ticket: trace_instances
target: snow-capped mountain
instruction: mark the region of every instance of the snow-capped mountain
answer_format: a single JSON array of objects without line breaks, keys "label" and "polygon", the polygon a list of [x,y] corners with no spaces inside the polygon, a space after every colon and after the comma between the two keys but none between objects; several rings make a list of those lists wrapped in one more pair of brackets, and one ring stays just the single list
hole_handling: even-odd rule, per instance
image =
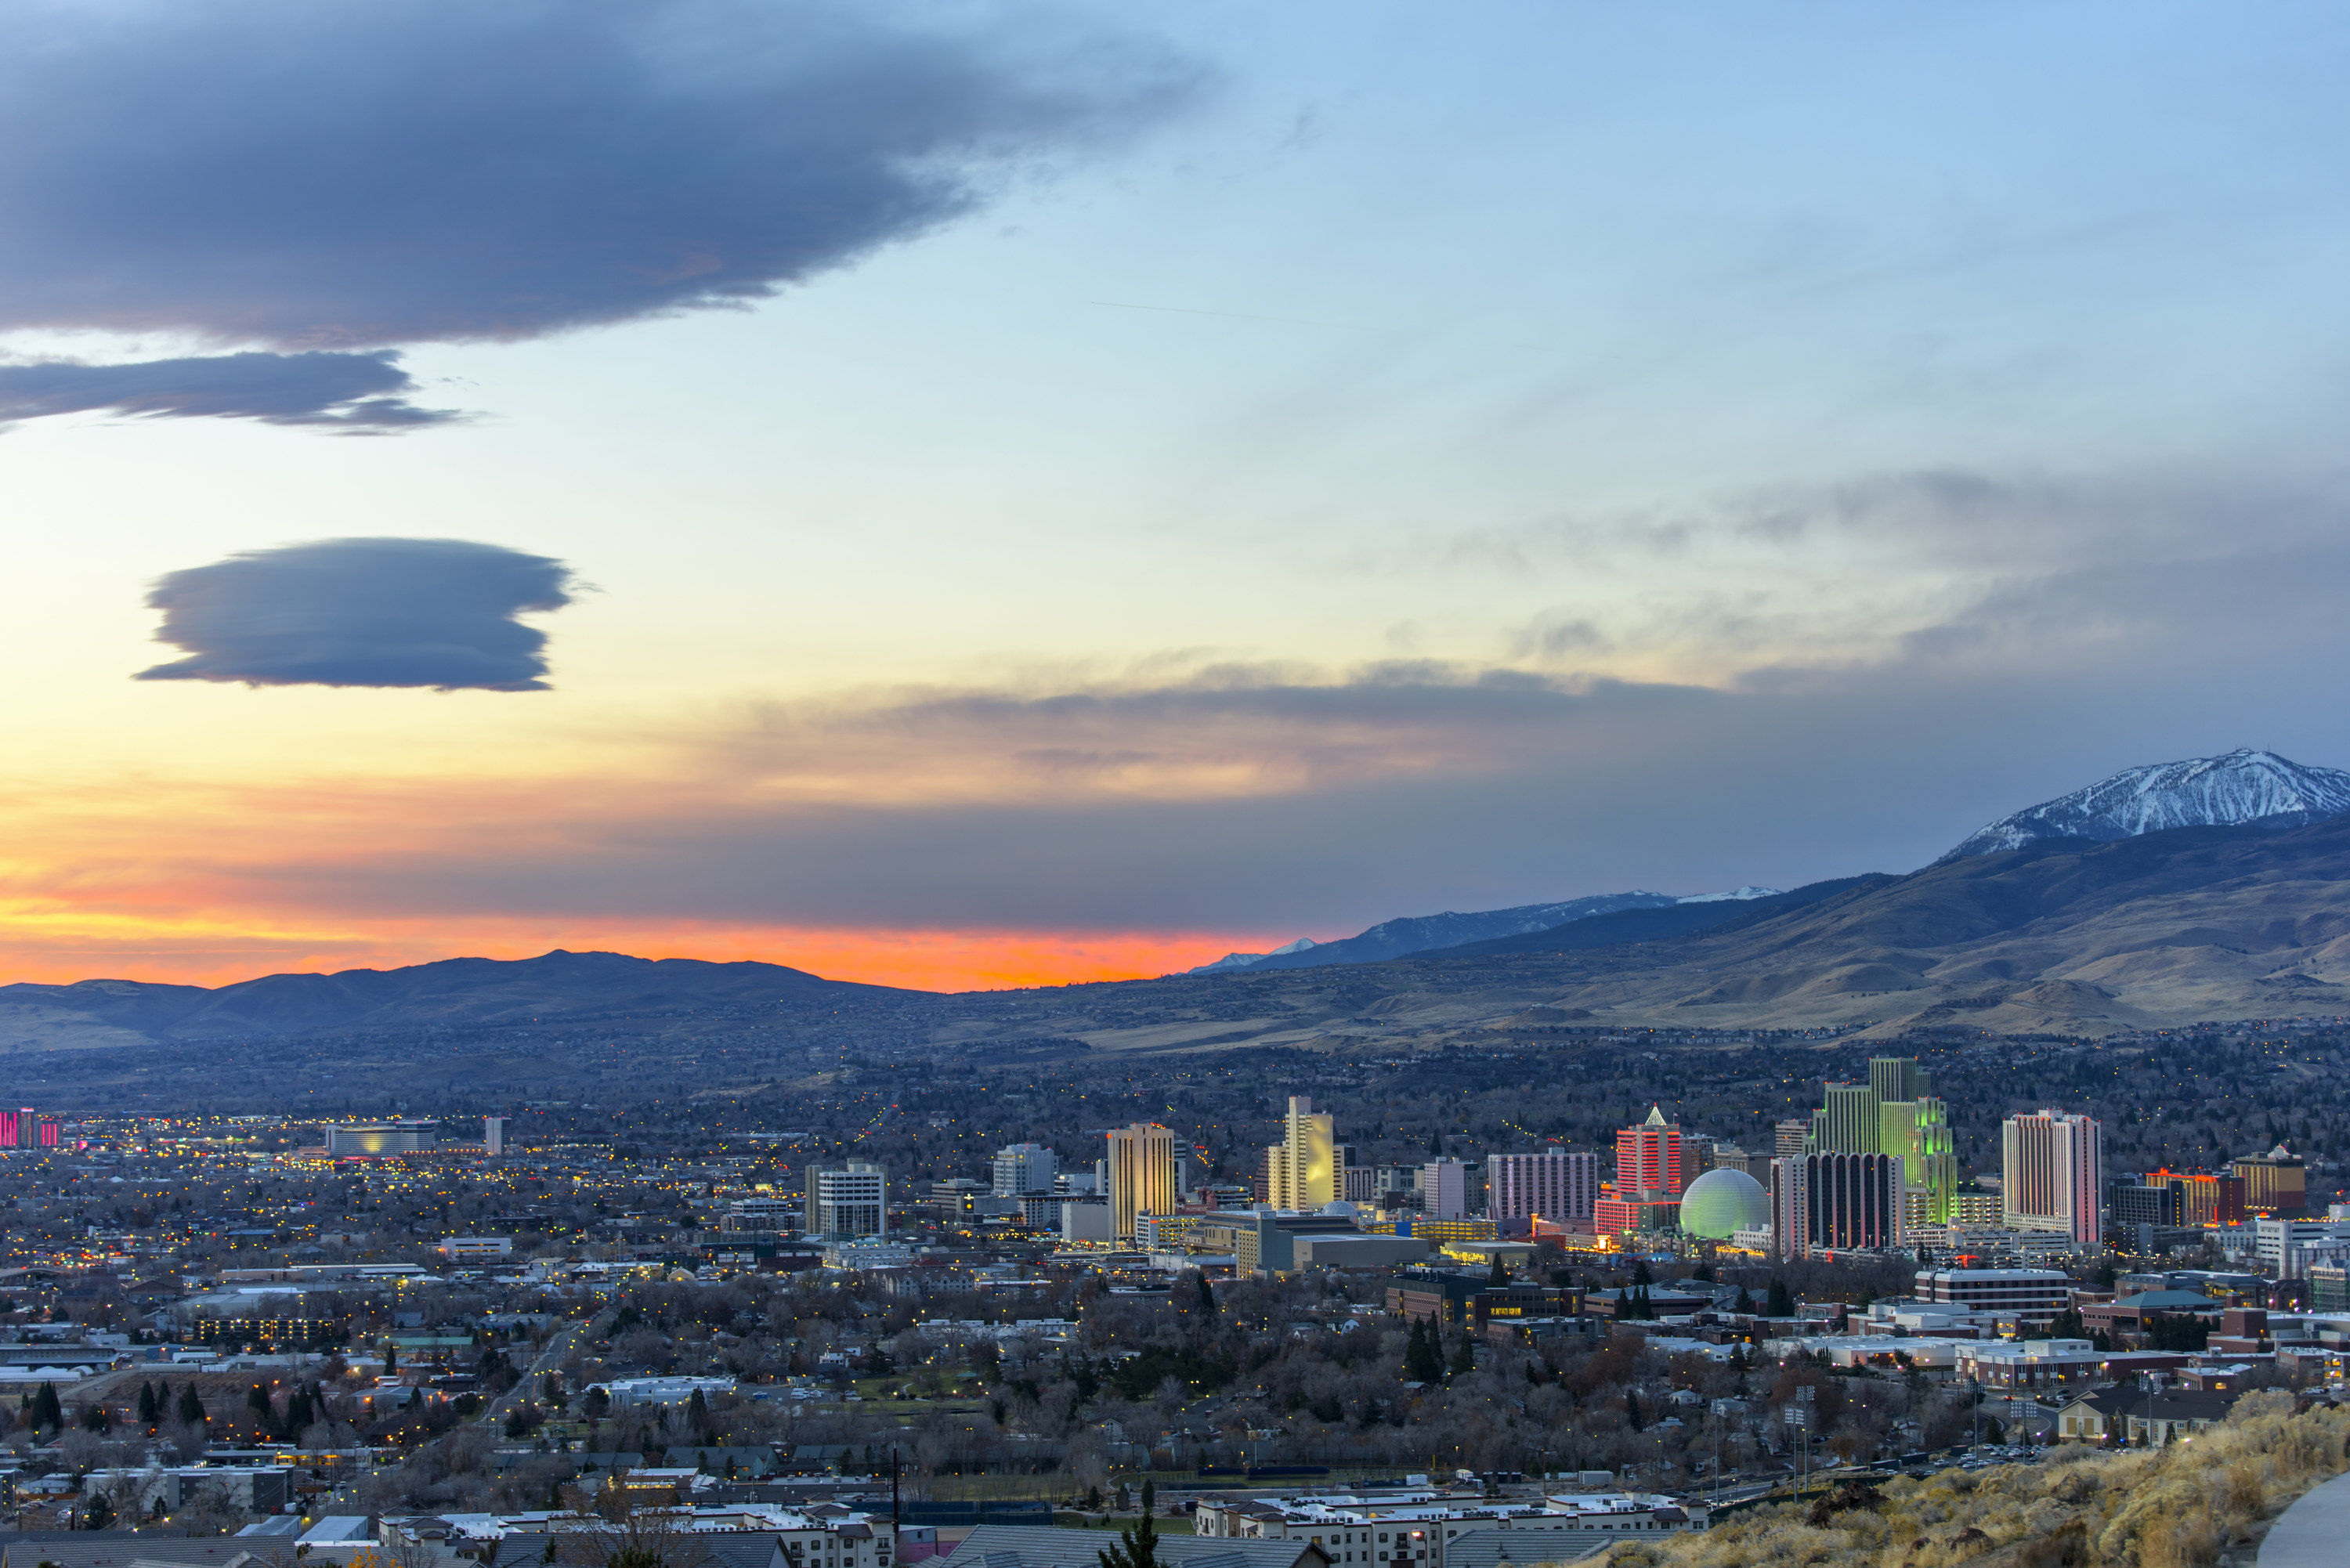
[{"label": "snow-capped mountain", "polygon": [[1269,957],[1288,955],[1314,948],[1317,945],[1311,938],[1300,938],[1268,953],[1231,952],[1210,963],[1194,967],[1182,972],[1192,975],[1225,972],[1249,967]]},{"label": "snow-capped mountain", "polygon": [[1967,837],[1934,864],[2023,847],[2040,840],[2069,837],[2106,842],[2178,827],[2260,824],[2285,828],[2350,813],[2350,771],[2300,765],[2268,752],[2240,749],[2220,756],[2131,768],[2078,791],[1997,820]]},{"label": "snow-capped mountain", "polygon": [[1749,901],[1760,898],[1778,896],[1784,890],[1753,885],[1748,885],[1729,891],[1682,897],[1675,901],[1679,904],[1698,904],[1730,901]]}]

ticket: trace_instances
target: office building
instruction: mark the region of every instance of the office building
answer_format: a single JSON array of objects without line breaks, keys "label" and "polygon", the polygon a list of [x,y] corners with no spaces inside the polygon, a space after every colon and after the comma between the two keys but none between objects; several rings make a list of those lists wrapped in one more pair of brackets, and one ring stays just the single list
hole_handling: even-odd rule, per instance
[{"label": "office building", "polygon": [[1461,1160],[1451,1158],[1440,1158],[1425,1162],[1420,1168],[1419,1189],[1421,1212],[1430,1220],[1465,1220],[1469,1214],[1467,1168]]},{"label": "office building", "polygon": [[487,1116],[484,1119],[484,1144],[485,1152],[491,1156],[502,1156],[504,1152],[504,1131],[507,1118],[502,1116]]},{"label": "office building", "polygon": [[1330,1115],[1312,1113],[1310,1098],[1292,1096],[1287,1102],[1284,1141],[1269,1149],[1266,1166],[1268,1201],[1276,1210],[1314,1211],[1329,1205],[1339,1198],[1334,1119]]},{"label": "office building", "polygon": [[327,1151],[330,1157],[393,1157],[432,1152],[437,1148],[438,1124],[429,1120],[404,1119],[391,1122],[332,1124],[327,1126]]},{"label": "office building", "polygon": [[1878,1152],[1901,1159],[1907,1190],[1919,1202],[1927,1223],[1940,1224],[1950,1222],[1958,1179],[1958,1163],[1946,1104],[1939,1099],[1922,1096],[1904,1100],[1880,1100]]},{"label": "office building", "polygon": [[1530,1153],[1491,1155],[1487,1161],[1490,1216],[1503,1224],[1540,1218],[1552,1220],[1591,1219],[1599,1193],[1601,1177],[1598,1154],[1555,1149]]},{"label": "office building", "polygon": [[1807,1174],[1806,1157],[1799,1154],[1773,1159],[1763,1181],[1768,1207],[1773,1255],[1783,1259],[1801,1259],[1806,1256],[1808,1213],[1805,1187]]},{"label": "office building", "polygon": [[2002,1127],[2002,1222],[2007,1229],[2059,1232],[2084,1245],[2095,1245],[2103,1240],[2105,1185],[2100,1124],[2086,1116],[2047,1110],[2008,1117]]},{"label": "office building", "polygon": [[1870,1084],[1829,1082],[1824,1085],[1824,1105],[1813,1116],[1809,1146],[1814,1151],[1877,1152],[1879,1101]]},{"label": "office building", "polygon": [[2267,1154],[2239,1158],[2232,1163],[2230,1173],[2242,1182],[2242,1203],[2249,1213],[2292,1218],[2306,1212],[2306,1179],[2303,1161],[2280,1146]]},{"label": "office building", "polygon": [[2144,1177],[2145,1186],[2162,1186],[2171,1193],[2175,1207],[2174,1224],[2189,1227],[2241,1225],[2248,1218],[2243,1179],[2230,1173],[2202,1172],[2174,1172],[2159,1168]]},{"label": "office building", "polygon": [[1811,1119],[1807,1149],[1818,1152],[1878,1153],[1900,1158],[1909,1195],[1904,1210],[1922,1213],[1927,1223],[1950,1223],[1958,1177],[1955,1146],[1944,1102],[1933,1096],[1930,1075],[1914,1057],[1872,1058],[1866,1082],[1825,1084],[1821,1109]]},{"label": "office building", "polygon": [[1937,1269],[1918,1271],[1914,1279],[1912,1296],[1919,1302],[1953,1303],[1972,1310],[1996,1313],[2063,1311],[2068,1308],[2074,1282],[2062,1270],[2018,1269]]},{"label": "office building", "polygon": [[1681,1139],[1684,1189],[1715,1168],[1718,1146],[1717,1140],[1707,1135],[1684,1133]]},{"label": "office building", "polygon": [[1030,1141],[1000,1148],[993,1157],[992,1170],[992,1192],[998,1197],[1023,1197],[1053,1191],[1058,1173],[1057,1155],[1048,1147]]},{"label": "office building", "polygon": [[2310,1266],[2304,1273],[2310,1287],[2312,1310],[2320,1313],[2339,1313],[2350,1311],[2350,1267],[2340,1263],[2317,1263]]},{"label": "office building", "polygon": [[0,1110],[0,1148],[33,1150],[59,1147],[58,1127],[56,1120],[41,1117],[33,1107],[23,1107],[15,1111]]},{"label": "office building", "polygon": [[1877,1152],[1828,1151],[1810,1153],[1803,1158],[1803,1241],[1807,1250],[1879,1250],[1899,1246],[1903,1233],[1904,1182],[1900,1158]]},{"label": "office building", "polygon": [[1799,1157],[1805,1152],[1812,1127],[1811,1118],[1792,1118],[1774,1123],[1772,1158],[1787,1158]]},{"label": "office building", "polygon": [[879,1165],[851,1160],[845,1168],[808,1168],[804,1222],[807,1235],[827,1241],[841,1241],[886,1235],[887,1229],[886,1174]]},{"label": "office building", "polygon": [[2262,1216],[2252,1220],[2255,1238],[2254,1251],[2263,1273],[2281,1280],[2305,1278],[2310,1268],[2318,1264],[2340,1264],[2350,1261],[2350,1220],[2315,1220]]},{"label": "office building", "polygon": [[1112,1239],[1124,1242],[1136,1235],[1136,1216],[1141,1212],[1168,1213],[1179,1206],[1174,1133],[1163,1125],[1137,1123],[1107,1132],[1107,1182]]},{"label": "office building", "polygon": [[1617,1137],[1616,1198],[1623,1200],[1638,1197],[1654,1199],[1677,1199],[1686,1185],[1681,1135],[1678,1127],[1666,1123],[1659,1107],[1655,1106],[1641,1125],[1621,1129]]},{"label": "office building", "polygon": [[2140,1226],[2172,1228],[2179,1226],[2179,1194],[2170,1182],[2157,1184],[2132,1177],[2116,1178],[2110,1185],[2107,1197],[2108,1225],[2117,1232],[2126,1233]]}]

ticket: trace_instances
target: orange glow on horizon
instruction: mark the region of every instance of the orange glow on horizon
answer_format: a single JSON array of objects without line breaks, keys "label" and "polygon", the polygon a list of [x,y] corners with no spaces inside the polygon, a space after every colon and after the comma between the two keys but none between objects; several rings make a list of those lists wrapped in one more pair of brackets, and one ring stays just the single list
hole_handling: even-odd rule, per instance
[{"label": "orange glow on horizon", "polygon": [[1149,978],[1177,972],[1235,950],[1266,951],[1281,940],[1228,934],[807,929],[612,924],[558,926],[525,919],[481,919],[369,921],[367,930],[206,929],[178,923],[106,922],[96,929],[74,920],[21,922],[0,911],[0,981],[58,984],[99,978],[216,986],[271,974],[392,968],[460,957],[524,959],[556,950],[620,952],[641,958],[760,961],[784,965],[832,980],[936,992],[988,991]]}]

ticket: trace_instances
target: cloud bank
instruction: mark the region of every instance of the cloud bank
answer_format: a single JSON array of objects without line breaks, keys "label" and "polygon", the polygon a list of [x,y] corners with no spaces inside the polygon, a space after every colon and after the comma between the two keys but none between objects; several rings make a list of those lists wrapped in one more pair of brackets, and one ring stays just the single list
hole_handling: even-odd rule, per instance
[{"label": "cloud bank", "polygon": [[[755,300],[970,213],[1004,167],[1114,137],[1170,109],[1192,89],[1193,68],[1163,51],[1113,36],[1061,34],[1034,17],[987,34],[904,21],[890,6],[802,0],[545,0],[484,5],[470,0],[227,0],[202,6],[127,0],[105,6],[26,4],[0,14],[0,330],[167,331],[283,350],[345,350],[432,341],[505,340]],[[112,366],[75,381],[56,367],[23,367],[0,387],[25,418],[83,407],[389,427],[436,421],[384,395],[405,388],[294,389],[304,378],[365,376],[359,356],[269,364],[244,356]]]},{"label": "cloud bank", "polygon": [[192,680],[265,685],[546,691],[545,634],[513,618],[521,612],[555,610],[570,602],[571,573],[560,561],[489,545],[455,540],[354,537],[239,554],[219,563],[172,573],[156,583],[146,602],[166,617],[156,639],[182,648],[190,657],[140,671],[137,680]]},{"label": "cloud bank", "polygon": [[0,423],[67,413],[104,410],[136,416],[247,418],[272,424],[333,426],[358,433],[405,429],[459,419],[455,411],[422,409],[405,400],[416,383],[397,363],[397,352],[283,354],[255,352],[97,366],[64,361],[0,366]]}]

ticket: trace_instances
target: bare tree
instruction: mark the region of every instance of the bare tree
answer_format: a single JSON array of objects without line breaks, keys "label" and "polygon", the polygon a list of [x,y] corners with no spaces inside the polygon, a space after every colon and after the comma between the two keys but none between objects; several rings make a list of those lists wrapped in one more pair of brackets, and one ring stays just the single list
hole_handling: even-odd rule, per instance
[{"label": "bare tree", "polygon": [[585,1568],[710,1568],[713,1558],[697,1536],[680,1527],[686,1516],[681,1510],[647,1506],[632,1498],[626,1484],[626,1472],[615,1472],[608,1488],[593,1495],[577,1487],[567,1488],[563,1495],[567,1512],[551,1541],[555,1561]]}]

